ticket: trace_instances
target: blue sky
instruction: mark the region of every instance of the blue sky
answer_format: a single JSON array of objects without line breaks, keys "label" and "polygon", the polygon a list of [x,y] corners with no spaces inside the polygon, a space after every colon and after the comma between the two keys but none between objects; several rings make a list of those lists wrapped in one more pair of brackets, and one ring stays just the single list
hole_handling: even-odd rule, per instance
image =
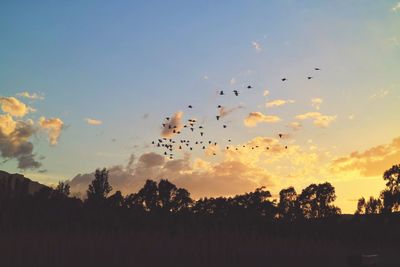
[{"label": "blue sky", "polygon": [[[222,103],[228,107],[243,106],[226,118],[230,130],[229,135],[238,145],[258,136],[272,136],[281,131],[289,131],[287,127],[295,115],[311,112],[310,99],[319,98],[324,100],[318,112],[337,117],[328,128],[320,129],[305,121],[302,130],[294,134],[291,142],[304,149],[312,141],[324,154],[327,150],[334,157],[344,156],[354,151],[365,151],[372,147],[389,143],[399,135],[400,57],[400,10],[394,9],[398,1],[144,1],[67,1],[1,1],[0,8],[0,97],[11,97],[23,91],[40,93],[46,98],[42,101],[20,100],[38,110],[26,116],[36,121],[42,116],[60,118],[65,124],[57,146],[48,146],[44,133],[39,132],[31,139],[35,154],[45,156],[43,167],[48,173],[40,174],[35,170],[26,171],[30,176],[49,183],[62,179],[71,179],[75,174],[89,172],[98,167],[125,164],[133,152],[137,156],[155,150],[145,146],[160,135],[160,125],[164,117],[181,110],[188,116],[199,118],[209,126],[207,134],[221,141],[226,135],[212,119],[215,115],[215,106],[221,102],[215,91],[241,89],[242,97],[226,96]],[[272,125],[267,123],[251,128],[243,126],[243,120],[249,112],[279,115],[283,122]],[[265,108],[265,101],[294,99],[295,103],[272,109]],[[0,168],[17,173],[16,162],[11,159]],[[85,118],[100,119],[104,123],[98,126],[86,125]],[[361,194],[378,192],[373,184]],[[242,89],[248,83],[255,87],[250,93]],[[294,181],[274,181],[278,187]],[[192,158],[204,158],[201,153],[193,152]],[[196,109],[187,111],[187,104],[193,104]],[[265,89],[271,92],[267,98],[262,95]],[[308,75],[315,76],[310,82],[305,79]],[[314,72],[313,67],[321,67],[321,72]],[[281,82],[281,77],[288,77],[286,84]],[[224,158],[210,160],[213,164]],[[254,42],[260,46],[260,50],[255,49]]]}]

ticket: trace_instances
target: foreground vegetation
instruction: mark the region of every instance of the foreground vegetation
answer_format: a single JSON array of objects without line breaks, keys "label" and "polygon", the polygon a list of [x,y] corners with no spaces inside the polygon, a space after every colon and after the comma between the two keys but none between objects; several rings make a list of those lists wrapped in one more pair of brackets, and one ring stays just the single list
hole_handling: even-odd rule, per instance
[{"label": "foreground vegetation", "polygon": [[371,198],[367,201],[361,197],[355,216],[340,215],[340,209],[333,204],[336,198],[334,187],[330,183],[312,184],[298,193],[291,187],[281,190],[278,201],[272,200],[270,192],[262,187],[252,192],[232,197],[205,198],[194,201],[187,190],[178,188],[167,180],[153,181],[149,179],[137,193],[124,196],[118,190],[110,195],[112,187],[108,182],[108,173],[106,169],[96,171],[95,176],[87,191],[87,198],[83,200],[69,196],[69,185],[61,181],[55,189],[44,188],[33,195],[24,194],[19,190],[10,190],[4,187],[0,187],[0,248],[3,266],[196,266],[287,266],[295,264],[299,266],[345,266],[348,255],[363,253],[379,253],[382,266],[399,266],[395,256],[400,238],[398,207],[400,202],[400,164],[386,171],[384,175],[387,185],[378,199]]}]

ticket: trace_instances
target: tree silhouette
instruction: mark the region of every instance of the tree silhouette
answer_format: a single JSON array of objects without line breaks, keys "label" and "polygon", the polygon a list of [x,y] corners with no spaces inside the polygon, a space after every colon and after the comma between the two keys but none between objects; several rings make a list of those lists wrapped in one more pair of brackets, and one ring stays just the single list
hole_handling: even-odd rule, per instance
[{"label": "tree silhouette", "polygon": [[91,183],[87,191],[87,201],[90,203],[104,203],[108,194],[112,191],[112,188],[108,181],[108,172],[105,167],[102,170],[98,169],[95,172],[95,178]]},{"label": "tree silhouette", "polygon": [[144,187],[138,191],[137,196],[137,201],[142,204],[145,210],[148,211],[155,211],[159,208],[158,197],[158,190],[156,182],[151,180],[146,180]]},{"label": "tree silhouette", "polygon": [[176,186],[167,180],[161,179],[159,183],[158,184],[158,188],[159,206],[166,212],[170,212],[172,208],[174,199],[176,194],[177,188]]},{"label": "tree silhouette", "polygon": [[383,175],[384,180],[387,181],[386,184],[386,189],[381,193],[381,197],[383,200],[383,211],[387,213],[390,212],[399,210],[400,204],[400,163],[399,165],[395,165],[390,168],[390,169],[385,171]]},{"label": "tree silhouette", "polygon": [[358,215],[363,214],[378,214],[382,212],[383,206],[381,199],[377,198],[376,200],[375,198],[371,196],[369,200],[367,202],[364,197],[363,197],[358,200],[357,209],[355,213],[356,214]]},{"label": "tree silhouette", "polygon": [[57,186],[53,191],[53,197],[60,198],[67,198],[70,194],[70,187],[68,183],[61,181],[60,180]]},{"label": "tree silhouette", "polygon": [[290,188],[282,189],[279,194],[280,197],[278,206],[279,214],[280,217],[286,220],[293,221],[299,216],[299,212],[298,197],[296,191],[293,187],[288,187]]},{"label": "tree silhouette", "polygon": [[326,183],[315,185],[317,184],[312,184],[303,190],[299,198],[299,204],[304,218],[309,219],[317,219],[330,217],[335,215],[340,214],[340,209],[330,204],[336,199],[335,190],[333,186],[327,182]]}]

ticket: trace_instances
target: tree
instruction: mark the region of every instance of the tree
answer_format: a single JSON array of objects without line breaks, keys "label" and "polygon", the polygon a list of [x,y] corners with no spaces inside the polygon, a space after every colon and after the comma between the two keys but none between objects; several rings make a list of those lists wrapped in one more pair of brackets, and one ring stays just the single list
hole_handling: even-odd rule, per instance
[{"label": "tree", "polygon": [[378,214],[382,212],[383,206],[382,202],[380,198],[375,199],[375,198],[371,196],[369,200],[367,202],[364,197],[363,197],[358,200],[357,209],[355,213],[355,214],[359,215],[360,214]]},{"label": "tree", "polygon": [[282,189],[279,194],[280,197],[278,207],[280,217],[287,220],[292,221],[293,221],[298,217],[299,211],[298,203],[297,199],[298,197],[296,191],[293,187],[290,187],[286,189]]},{"label": "tree", "polygon": [[327,182],[326,183],[315,185],[317,184],[312,184],[303,190],[299,198],[299,205],[303,216],[307,219],[317,219],[330,217],[335,215],[340,214],[340,209],[331,204],[336,199],[335,190],[333,186]]},{"label": "tree", "polygon": [[176,212],[187,211],[192,206],[194,201],[190,198],[190,194],[186,189],[180,188],[176,190],[175,196],[173,200],[172,207],[172,211],[176,213]]},{"label": "tree", "polygon": [[169,212],[171,211],[174,199],[176,194],[177,188],[176,186],[167,180],[161,179],[159,183],[158,184],[158,195],[161,207],[164,211]]},{"label": "tree", "polygon": [[386,189],[381,193],[381,197],[383,200],[383,211],[386,213],[390,213],[390,212],[399,210],[400,206],[400,165],[395,165],[390,168],[390,169],[385,171],[383,177],[386,182]]},{"label": "tree", "polygon": [[146,180],[145,184],[142,189],[141,188],[137,194],[137,195],[139,203],[141,203],[146,211],[154,211],[158,209],[159,208],[158,197],[158,190],[156,182],[151,180]]},{"label": "tree", "polygon": [[63,181],[59,181],[58,185],[57,186],[53,191],[53,197],[58,198],[67,198],[70,194],[70,187],[68,183]]},{"label": "tree", "polygon": [[106,200],[107,196],[112,190],[112,188],[108,181],[108,172],[105,167],[102,170],[98,169],[95,172],[95,178],[91,183],[87,191],[87,201],[89,202],[98,203],[102,203]]}]

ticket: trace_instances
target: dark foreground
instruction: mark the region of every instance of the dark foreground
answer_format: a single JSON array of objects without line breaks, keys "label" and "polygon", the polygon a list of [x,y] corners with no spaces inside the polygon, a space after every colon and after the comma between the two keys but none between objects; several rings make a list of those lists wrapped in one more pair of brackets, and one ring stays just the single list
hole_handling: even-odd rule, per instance
[{"label": "dark foreground", "polygon": [[324,241],[309,239],[278,238],[255,233],[242,233],[227,231],[209,231],[205,233],[170,233],[154,231],[122,233],[117,232],[81,234],[77,233],[54,232],[38,233],[20,231],[16,233],[2,233],[0,243],[1,266],[59,266],[176,266],[339,266],[349,266],[346,259],[351,255],[356,255],[361,253],[374,254],[379,254],[380,266],[399,266],[398,253],[398,248],[377,243],[371,242],[354,243],[350,242]]}]

